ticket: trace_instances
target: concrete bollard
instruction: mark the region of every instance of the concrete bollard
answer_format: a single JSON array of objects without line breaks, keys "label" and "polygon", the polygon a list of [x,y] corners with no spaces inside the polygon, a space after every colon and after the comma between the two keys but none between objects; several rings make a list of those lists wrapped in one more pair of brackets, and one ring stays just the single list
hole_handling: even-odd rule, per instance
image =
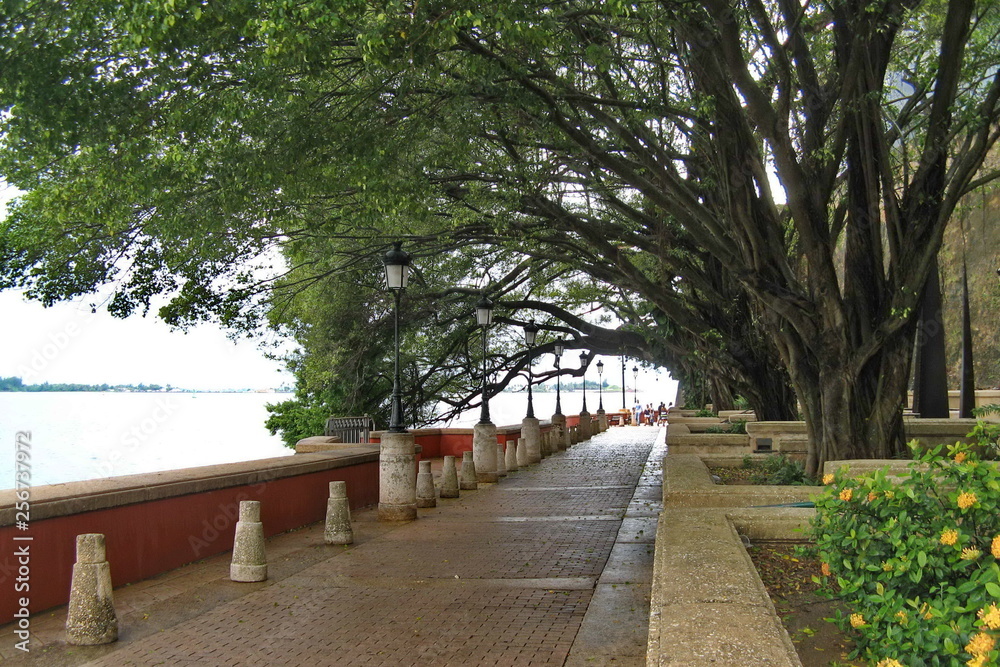
[{"label": "concrete bollard", "polygon": [[473,460],[478,482],[491,483],[498,481],[496,453],[497,453],[497,439],[496,426],[490,422],[481,422],[474,425],[473,430]]},{"label": "concrete bollard", "polygon": [[507,474],[505,449],[503,444],[497,443],[497,473],[498,477],[505,477]]},{"label": "concrete bollard", "polygon": [[386,522],[407,521],[417,519],[416,502],[416,459],[414,435],[409,432],[398,432],[386,431],[381,434],[379,456],[379,501],[377,513],[378,520]]},{"label": "concrete bollard", "polygon": [[523,438],[520,438],[516,441],[508,441],[506,445],[505,462],[508,473],[517,471],[519,467],[516,454],[518,443],[523,442]]},{"label": "concrete bollard", "polygon": [[591,414],[586,411],[582,411],[579,415],[579,424],[577,428],[577,442],[587,441],[593,435]]},{"label": "concrete bollard", "polygon": [[344,545],[353,543],[353,535],[349,505],[346,489],[346,481],[331,481],[329,485],[329,496],[327,504],[324,538],[325,544],[338,545]]},{"label": "concrete bollard", "polygon": [[76,539],[76,562],[73,567],[70,595],[66,625],[67,642],[74,645],[96,645],[114,642],[118,639],[118,622],[114,606],[110,567],[106,559],[105,535],[92,533],[78,535]]},{"label": "concrete bollard", "polygon": [[515,448],[515,461],[518,468],[524,467],[529,465],[529,459],[526,438],[521,437],[517,440]]},{"label": "concrete bollard", "polygon": [[440,498],[455,498],[459,497],[460,493],[458,478],[455,462],[455,457],[451,455],[444,456],[441,481]]},{"label": "concrete bollard", "polygon": [[478,483],[473,454],[470,450],[463,453],[463,460],[461,470],[460,484],[459,485],[461,490],[478,490]]},{"label": "concrete bollard", "polygon": [[416,483],[416,506],[419,508],[430,508],[436,506],[436,496],[431,469],[431,461],[427,460],[423,460],[418,463],[418,471]]},{"label": "concrete bollard", "polygon": [[239,511],[239,519],[236,525],[233,550],[230,571],[230,580],[237,582],[259,582],[267,579],[267,565],[264,544],[264,537],[263,526],[260,520],[260,501],[245,500],[240,502]]},{"label": "concrete bollard", "polygon": [[552,428],[550,430],[550,443],[548,449],[548,455],[552,455],[566,448],[563,444],[564,438],[568,438],[569,433],[566,424],[566,417],[562,414],[554,414],[551,419]]},{"label": "concrete bollard", "polygon": [[540,429],[540,424],[538,418],[527,417],[522,420],[522,430],[521,432],[525,442],[525,455],[526,463],[522,464],[519,460],[519,465],[525,465],[539,463],[545,454]]}]

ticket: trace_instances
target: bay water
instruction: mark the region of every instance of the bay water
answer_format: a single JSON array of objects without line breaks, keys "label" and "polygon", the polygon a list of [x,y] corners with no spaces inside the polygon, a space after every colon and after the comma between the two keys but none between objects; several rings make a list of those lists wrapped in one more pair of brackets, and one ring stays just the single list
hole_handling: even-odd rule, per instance
[{"label": "bay water", "polygon": [[[236,393],[19,392],[0,392],[0,490],[15,487],[15,459],[19,432],[28,434],[32,486],[294,455],[293,450],[284,446],[279,436],[270,435],[264,425],[268,415],[265,405],[289,399],[291,394],[241,392]],[[499,426],[519,424],[526,413],[527,395],[523,392],[503,392],[490,399],[491,421]],[[540,419],[548,419],[555,411],[555,394],[551,392],[534,393],[535,414]],[[562,392],[561,402],[563,414],[578,414],[582,406],[582,392]],[[477,407],[440,426],[469,427],[479,421],[480,411]],[[605,407],[610,413],[620,408],[621,396],[605,395]],[[588,408],[593,414],[597,409],[598,397],[594,391],[587,391]]]}]

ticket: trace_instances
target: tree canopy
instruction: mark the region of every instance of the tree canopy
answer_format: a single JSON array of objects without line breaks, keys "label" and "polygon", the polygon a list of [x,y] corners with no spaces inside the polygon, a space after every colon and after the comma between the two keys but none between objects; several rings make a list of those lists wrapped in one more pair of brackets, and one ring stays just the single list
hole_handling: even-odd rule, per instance
[{"label": "tree canopy", "polygon": [[[264,312],[310,342],[300,363],[308,384],[311,350],[328,349],[340,371],[386,358],[377,324],[387,311],[370,275],[362,276],[391,238],[404,237],[427,265],[425,282],[410,304],[413,321],[429,327],[414,341],[413,379],[418,387],[446,391],[475,361],[458,322],[471,290],[486,287],[499,294],[512,322],[543,312],[546,326],[597,352],[627,352],[655,363],[694,366],[749,399],[760,412],[793,410],[797,398],[809,425],[812,472],[829,458],[890,455],[901,448],[901,411],[915,327],[914,311],[952,212],[963,195],[996,175],[980,168],[1000,133],[999,11],[995,2],[708,0],[696,3],[590,2],[476,4],[284,0],[204,4],[193,0],[164,0],[126,6],[91,0],[69,4],[7,2],[0,49],[3,131],[0,174],[24,191],[0,232],[0,287],[20,285],[45,302],[87,293],[105,282],[117,282],[111,310],[120,315],[148,307],[153,294],[173,295],[161,315],[175,324],[212,317],[250,329]],[[601,304],[629,325],[607,327],[583,315],[587,304]],[[275,248],[281,248],[289,269],[272,281]]]}]

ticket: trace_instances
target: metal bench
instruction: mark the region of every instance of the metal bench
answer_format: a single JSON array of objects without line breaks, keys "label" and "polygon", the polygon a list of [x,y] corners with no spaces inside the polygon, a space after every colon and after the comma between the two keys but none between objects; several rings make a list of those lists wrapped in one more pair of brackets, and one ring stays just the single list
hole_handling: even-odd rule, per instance
[{"label": "metal bench", "polygon": [[374,420],[368,415],[357,417],[329,417],[326,422],[324,436],[336,436],[346,443],[369,443],[370,432],[375,429]]}]

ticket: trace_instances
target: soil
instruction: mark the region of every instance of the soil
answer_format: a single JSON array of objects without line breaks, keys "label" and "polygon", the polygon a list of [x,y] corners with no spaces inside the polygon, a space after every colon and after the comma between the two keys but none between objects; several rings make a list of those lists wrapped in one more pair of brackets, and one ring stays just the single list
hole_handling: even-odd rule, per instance
[{"label": "soil", "polygon": [[722,484],[729,485],[750,485],[754,483],[751,478],[759,469],[755,467],[712,467],[709,469],[711,474],[720,478]]},{"label": "soil", "polygon": [[852,643],[833,622],[825,620],[833,617],[839,608],[844,615],[848,613],[840,603],[827,599],[818,592],[819,586],[811,578],[820,575],[820,564],[817,559],[800,553],[802,546],[788,543],[761,543],[751,545],[749,553],[773,602],[775,608],[794,644],[804,667],[862,667],[864,662],[850,661],[847,656],[854,648]]}]

